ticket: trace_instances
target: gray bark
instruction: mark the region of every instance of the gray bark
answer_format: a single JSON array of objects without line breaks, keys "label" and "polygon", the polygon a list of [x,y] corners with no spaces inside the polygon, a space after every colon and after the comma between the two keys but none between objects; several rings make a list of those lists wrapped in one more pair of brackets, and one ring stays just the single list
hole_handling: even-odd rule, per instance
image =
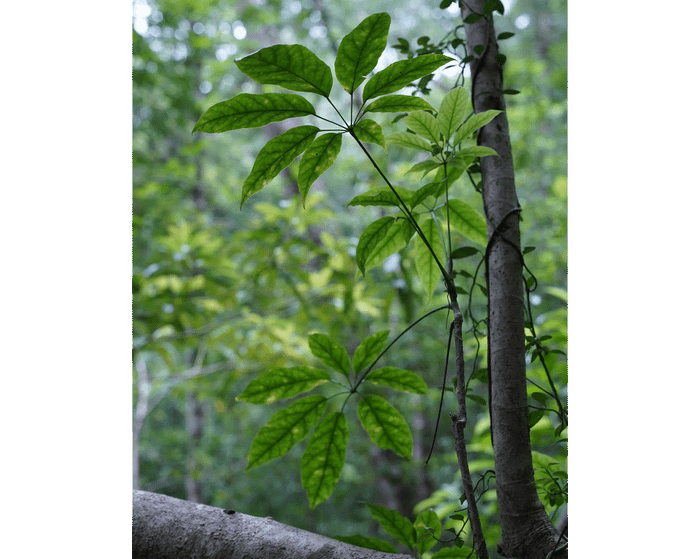
[{"label": "gray bark", "polygon": [[135,490],[133,494],[132,559],[242,559],[412,559],[410,555],[381,552],[354,546],[277,522],[271,518],[262,518],[186,501],[153,493]]},{"label": "gray bark", "polygon": [[[471,62],[473,110],[478,113],[493,109],[504,111],[482,129],[478,137],[478,144],[492,148],[500,155],[481,158],[484,209],[488,224],[489,246],[487,257],[487,276],[489,300],[488,331],[490,414],[500,520],[502,535],[498,550],[501,555],[521,559],[544,559],[556,546],[559,536],[538,497],[534,479],[529,432],[525,361],[524,308],[519,222],[519,204],[516,192],[512,155],[503,89],[502,68],[497,58],[498,49],[492,16],[488,15],[471,24],[465,24],[469,54],[476,56]],[[461,0],[463,19],[473,13],[484,13],[485,0]],[[566,557],[565,552],[552,557]]]}]

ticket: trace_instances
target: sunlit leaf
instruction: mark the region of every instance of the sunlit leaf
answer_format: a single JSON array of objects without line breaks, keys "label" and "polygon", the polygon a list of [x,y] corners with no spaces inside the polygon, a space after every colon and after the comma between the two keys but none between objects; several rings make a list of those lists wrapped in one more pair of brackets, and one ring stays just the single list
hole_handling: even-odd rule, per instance
[{"label": "sunlit leaf", "polygon": [[459,232],[468,238],[484,246],[487,244],[487,232],[486,221],[483,215],[462,200],[452,199],[449,201],[450,225]]},{"label": "sunlit leaf", "polygon": [[267,372],[250,382],[236,400],[256,404],[268,404],[281,399],[289,398],[312,389],[317,386],[330,380],[329,372],[305,366],[296,366],[288,368],[277,368]]},{"label": "sunlit leaf", "polygon": [[356,125],[354,126],[353,130],[358,139],[364,142],[377,144],[387,151],[385,137],[382,129],[380,125],[371,119],[365,118]]},{"label": "sunlit leaf", "polygon": [[[428,297],[432,297],[441,275],[441,271],[432,254],[423,242],[417,239],[415,246],[415,257],[416,267],[422,283],[426,290]],[[442,261],[444,253],[441,237],[436,224],[431,218],[426,218],[420,225],[421,228],[435,255]]]},{"label": "sunlit leaf", "polygon": [[374,443],[381,448],[388,449],[400,456],[410,459],[412,452],[412,435],[410,429],[403,416],[385,399],[378,395],[364,395],[358,406],[357,414],[362,425]]},{"label": "sunlit leaf", "polygon": [[440,130],[436,118],[430,113],[423,111],[411,112],[404,120],[404,124],[417,134],[427,139],[434,144],[441,144]]},{"label": "sunlit leaf", "polygon": [[341,149],[342,143],[342,134],[338,133],[329,133],[316,138],[310,146],[305,152],[300,162],[298,180],[299,189],[302,199],[302,205],[305,206],[306,197],[311,186],[323,173],[333,165]]},{"label": "sunlit leaf", "polygon": [[309,101],[299,95],[279,93],[257,94],[242,93],[228,100],[215,104],[205,112],[194,127],[193,132],[201,131],[208,133],[216,133],[245,128],[253,128],[295,117],[314,115],[316,110]]},{"label": "sunlit leaf", "polygon": [[254,194],[259,191],[271,181],[299,155],[305,151],[313,141],[319,130],[316,126],[300,126],[291,129],[272,139],[262,148],[255,161],[251,172],[243,184],[241,205]]},{"label": "sunlit leaf", "polygon": [[346,349],[335,342],[330,336],[320,333],[310,334],[308,341],[309,347],[312,353],[325,364],[346,376],[349,376],[350,370],[350,360]]},{"label": "sunlit leaf", "polygon": [[386,46],[391,17],[386,13],[376,13],[363,20],[356,28],[343,38],[339,46],[335,66],[336,78],[346,91],[352,94],[374,68]]},{"label": "sunlit leaf", "polygon": [[398,132],[389,135],[386,139],[388,143],[392,143],[406,148],[422,150],[432,153],[432,147],[428,142],[416,134],[405,132]]},{"label": "sunlit leaf", "polygon": [[373,362],[381,352],[388,338],[390,330],[383,330],[374,334],[363,340],[354,352],[352,361],[353,365],[353,369],[357,374]]},{"label": "sunlit leaf", "polygon": [[366,505],[369,509],[372,516],[380,525],[385,532],[394,537],[402,544],[411,549],[416,545],[416,533],[412,522],[403,516],[396,510],[389,509],[383,506],[366,503]]},{"label": "sunlit leaf", "polygon": [[388,95],[371,102],[364,110],[370,112],[392,113],[399,112],[410,112],[422,110],[427,110],[434,111],[433,107],[423,99],[418,97],[406,95]]},{"label": "sunlit leaf", "polygon": [[459,143],[465,138],[478,129],[486,125],[503,111],[497,110],[488,110],[480,113],[474,114],[460,127],[455,136],[455,144]]},{"label": "sunlit leaf", "polygon": [[455,157],[465,159],[470,158],[492,156],[498,156],[498,153],[493,149],[489,147],[485,146],[473,146],[460,150],[455,153]]},{"label": "sunlit leaf", "polygon": [[445,186],[445,181],[436,181],[425,185],[415,192],[411,200],[410,207],[413,208],[422,202],[427,198],[431,196],[440,196],[444,190]]},{"label": "sunlit leaf", "polygon": [[422,172],[424,176],[431,171],[443,165],[443,163],[433,158],[431,158],[414,165],[407,172],[406,170],[406,174],[417,172]]},{"label": "sunlit leaf", "polygon": [[390,65],[370,78],[363,90],[363,102],[375,97],[396,92],[412,82],[429,74],[449,62],[454,62],[453,58],[440,54],[427,54],[410,59],[398,61]]},{"label": "sunlit leaf", "polygon": [[468,94],[464,88],[460,87],[450,90],[443,100],[438,111],[437,121],[439,128],[445,139],[449,139],[452,135],[467,117],[470,102]]},{"label": "sunlit leaf", "polygon": [[427,385],[422,378],[410,371],[391,366],[387,366],[374,370],[367,375],[366,380],[373,383],[390,387],[399,391],[423,394],[427,392]]},{"label": "sunlit leaf", "polygon": [[249,77],[261,84],[274,84],[295,91],[316,93],[327,98],[331,91],[333,80],[331,69],[312,52],[307,48],[301,45],[275,45],[260,50],[237,61],[238,68]]},{"label": "sunlit leaf", "polygon": [[326,398],[319,395],[312,395],[295,401],[285,408],[275,413],[268,422],[258,433],[253,440],[248,456],[246,471],[286,454],[294,445],[305,438],[312,428],[318,421],[326,407]]},{"label": "sunlit leaf", "polygon": [[320,423],[310,438],[301,460],[301,480],[309,501],[309,505],[312,509],[329,497],[337,484],[344,464],[348,438],[347,420],[344,414],[340,412],[333,412],[326,416]]}]

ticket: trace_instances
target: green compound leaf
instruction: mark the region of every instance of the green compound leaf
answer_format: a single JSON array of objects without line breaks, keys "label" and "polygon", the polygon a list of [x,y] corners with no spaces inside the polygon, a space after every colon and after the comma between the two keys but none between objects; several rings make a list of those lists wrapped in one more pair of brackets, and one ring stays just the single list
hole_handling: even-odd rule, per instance
[{"label": "green compound leaf", "polygon": [[410,429],[403,416],[385,399],[376,395],[365,395],[358,405],[358,416],[363,427],[367,432],[374,443],[381,448],[388,449],[400,456],[410,459],[412,452],[412,435]]},{"label": "green compound leaf", "polygon": [[410,207],[412,209],[427,198],[431,196],[437,197],[441,195],[445,188],[446,181],[436,181],[425,185],[415,192],[411,200]]},{"label": "green compound leaf", "polygon": [[440,54],[428,54],[409,59],[395,62],[373,76],[366,84],[363,91],[363,103],[369,99],[396,92],[412,82],[429,74],[449,62],[454,62],[453,58]]},{"label": "green compound leaf", "polygon": [[406,173],[407,174],[417,172],[423,172],[423,178],[426,174],[435,169],[442,166],[442,162],[441,162],[434,158],[430,158],[426,160],[412,166]]},{"label": "green compound leaf", "polygon": [[364,109],[368,112],[393,113],[398,112],[411,112],[425,110],[434,111],[433,107],[426,101],[422,98],[406,95],[388,95],[375,100]]},{"label": "green compound leaf", "polygon": [[249,77],[261,84],[274,84],[295,91],[316,93],[328,98],[330,94],[333,82],[331,69],[307,48],[301,45],[275,45],[258,51],[237,61],[238,68]]},{"label": "green compound leaf", "polygon": [[311,352],[326,365],[348,377],[350,372],[350,361],[349,356],[345,348],[339,345],[331,338],[327,334],[318,333],[309,335],[308,343]]},{"label": "green compound leaf", "polygon": [[289,398],[312,389],[320,384],[330,381],[329,372],[305,366],[296,366],[288,368],[278,368],[271,370],[250,382],[236,400],[254,404],[269,404],[281,399]]},{"label": "green compound leaf", "polygon": [[465,202],[455,199],[449,201],[450,223],[453,228],[468,238],[484,246],[487,244],[487,229],[485,217]]},{"label": "green compound leaf", "polygon": [[368,225],[360,237],[356,250],[356,258],[357,266],[364,277],[365,271],[365,261],[371,254],[379,242],[384,238],[396,219],[388,216],[379,219]]},{"label": "green compound leaf", "polygon": [[411,149],[423,150],[432,153],[432,147],[428,142],[416,134],[405,132],[397,132],[390,135],[386,138],[387,142]]},{"label": "green compound leaf", "polygon": [[[348,206],[391,206],[400,207],[400,203],[396,195],[392,190],[387,187],[377,187],[353,198],[348,204]],[[406,203],[414,195],[413,191],[400,187],[393,187],[399,195]]]},{"label": "green compound leaf", "polygon": [[369,337],[362,341],[353,354],[353,370],[358,374],[366,367],[372,363],[381,352],[388,338],[390,330],[383,330]]},{"label": "green compound leaf", "polygon": [[[429,298],[432,297],[441,275],[441,271],[429,250],[423,242],[416,242],[415,247],[415,257],[416,267],[422,283],[425,288]],[[420,226],[427,240],[438,258],[441,258],[444,253],[441,237],[436,224],[431,218],[426,218]]]},{"label": "green compound leaf", "polygon": [[441,534],[442,530],[441,522],[436,513],[432,510],[425,510],[418,514],[413,524],[417,534],[418,548],[421,555],[433,547],[436,543]]},{"label": "green compound leaf", "polygon": [[335,66],[336,77],[338,81],[348,93],[352,94],[374,68],[386,46],[391,19],[387,13],[376,13],[363,20],[356,28],[343,38],[339,46]]},{"label": "green compound leaf", "polygon": [[498,156],[497,152],[491,148],[486,146],[472,146],[462,150],[460,150],[455,153],[455,157],[464,159],[478,157],[494,156]]},{"label": "green compound leaf", "polygon": [[374,370],[367,375],[366,380],[375,384],[387,386],[400,391],[422,394],[427,392],[427,385],[422,378],[410,371],[391,366],[387,366]]},{"label": "green compound leaf", "polygon": [[445,139],[449,139],[452,135],[467,117],[470,102],[468,94],[464,88],[460,87],[451,90],[444,98],[438,112],[437,121],[439,128]]},{"label": "green compound leaf", "polygon": [[371,119],[365,118],[356,125],[354,126],[353,130],[358,139],[364,142],[377,144],[387,151],[385,138],[381,126]]},{"label": "green compound leaf", "polygon": [[299,155],[305,151],[313,141],[319,130],[316,126],[300,126],[291,129],[272,139],[262,148],[255,161],[250,174],[243,183],[241,206],[254,194],[259,191],[271,181]]},{"label": "green compound leaf", "polygon": [[365,503],[369,509],[373,518],[377,521],[385,532],[394,537],[402,544],[411,549],[416,545],[416,533],[413,525],[410,520],[402,516],[399,512],[380,505],[376,505]]},{"label": "green compound leaf", "polygon": [[487,124],[503,111],[498,110],[489,110],[472,115],[459,129],[455,137],[455,144],[459,143],[472,133]]},{"label": "green compound leaf", "polygon": [[344,414],[339,412],[332,412],[322,420],[310,438],[302,458],[301,467],[302,485],[306,491],[310,508],[314,508],[329,497],[337,484],[344,464],[348,438],[347,420]]},{"label": "green compound leaf", "polygon": [[302,157],[299,168],[298,183],[299,189],[302,199],[302,204],[304,208],[306,197],[311,186],[321,175],[332,166],[341,150],[342,142],[342,134],[336,133],[329,133],[316,138],[306,151]]},{"label": "green compound leaf", "polygon": [[417,134],[427,139],[434,144],[441,144],[440,130],[436,118],[430,113],[423,111],[410,113],[404,120],[405,124]]},{"label": "green compound leaf", "polygon": [[205,112],[194,127],[193,132],[218,133],[237,129],[258,127],[290,118],[311,115],[315,115],[315,109],[309,101],[299,95],[279,93],[257,94],[242,93],[228,100],[215,104]]},{"label": "green compound leaf", "polygon": [[248,456],[246,471],[286,454],[294,445],[304,439],[312,428],[318,421],[326,407],[327,399],[319,395],[312,395],[295,401],[287,407],[275,413],[265,426],[258,432],[253,441]]},{"label": "green compound leaf", "polygon": [[381,240],[377,242],[369,256],[365,260],[365,269],[367,270],[382,263],[387,257],[397,252],[407,244],[411,240],[414,230],[411,224],[405,219],[397,219],[386,233],[386,234]]}]

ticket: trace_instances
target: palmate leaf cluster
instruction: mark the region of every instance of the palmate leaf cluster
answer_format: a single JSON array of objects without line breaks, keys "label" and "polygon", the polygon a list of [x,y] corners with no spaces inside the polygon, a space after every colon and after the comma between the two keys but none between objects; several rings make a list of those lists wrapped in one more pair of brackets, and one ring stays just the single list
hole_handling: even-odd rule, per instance
[{"label": "palmate leaf cluster", "polygon": [[[329,398],[318,394],[303,396],[275,413],[254,439],[248,455],[247,470],[284,455],[296,444],[306,438],[313,429],[302,458],[301,469],[302,484],[306,491],[312,508],[328,498],[337,484],[344,464],[348,438],[348,423],[344,411],[333,411],[324,416]],[[336,395],[346,394],[346,401],[365,382],[386,386],[400,391],[422,394],[428,391],[425,382],[415,373],[394,367],[371,368],[381,354],[387,342],[389,331],[385,330],[366,338],[355,351],[351,360],[346,350],[327,335],[316,333],[309,336],[309,347],[312,353],[340,377],[339,385],[346,387]],[[272,369],[250,382],[236,400],[257,404],[267,404],[300,395],[332,380],[331,375],[325,370],[304,366]],[[412,453],[412,435],[404,417],[384,398],[375,394],[361,396],[357,410],[360,423],[375,444],[408,459]]]},{"label": "palmate leaf cluster", "polygon": [[[304,201],[313,182],[333,164],[340,151],[343,133],[354,133],[360,140],[385,146],[381,126],[368,119],[362,120],[361,110],[351,122],[334,123],[335,129],[319,136],[320,128],[308,125],[295,127],[269,141],[260,152],[248,177],[243,184],[241,204],[263,188],[302,153],[298,181],[300,192]],[[330,101],[333,78],[331,68],[307,48],[301,45],[275,45],[260,50],[237,61],[238,69],[260,84],[273,84],[293,91],[316,94]],[[242,94],[213,106],[202,115],[193,130],[212,133],[260,126],[294,117],[317,116],[313,104],[298,94],[270,93],[266,94]],[[368,17],[341,41],[335,63],[336,79],[351,96],[375,67],[386,45],[390,22],[389,14],[379,13]],[[443,55],[436,54],[396,62],[368,79],[363,91],[363,104],[369,100],[396,92],[416,79],[429,74],[454,59]],[[409,96],[394,95],[391,99],[373,103],[366,107],[364,112],[396,112],[431,108],[427,103]]]},{"label": "palmate leaf cluster", "polygon": [[[486,220],[465,202],[446,199],[449,186],[471,167],[478,156],[498,155],[488,148],[473,146],[462,149],[462,143],[472,139],[473,133],[496,116],[498,110],[478,115],[470,114],[468,95],[461,87],[449,93],[437,111],[423,99],[395,93],[454,60],[442,54],[430,54],[396,62],[371,76],[386,45],[390,22],[388,13],[371,14],[341,41],[334,66],[336,79],[354,103],[353,95],[363,83],[361,107],[352,107],[348,120],[339,113],[340,123],[319,116],[313,104],[301,95],[286,93],[241,94],[208,108],[192,130],[213,133],[261,126],[295,117],[316,118],[331,124],[330,130],[307,124],[294,127],[267,142],[259,153],[242,187],[241,206],[301,155],[297,180],[303,204],[312,185],[334,163],[342,147],[342,135],[348,134],[363,147],[362,142],[378,144],[385,149],[387,142],[427,152],[429,158],[410,169],[425,176],[435,170],[443,172],[415,191],[392,185],[370,191],[350,201],[349,205],[394,206],[401,212],[396,217],[386,216],[370,224],[360,237],[355,260],[362,273],[407,245],[417,233],[421,240],[415,244],[415,265],[429,294],[433,292],[439,280],[447,254],[445,240],[455,230],[476,243],[486,245]],[[273,415],[256,436],[249,451],[247,470],[286,454],[294,445],[309,437],[301,462],[301,479],[312,508],[329,497],[338,481],[344,464],[348,438],[347,404],[353,394],[360,394],[356,412],[362,426],[375,444],[408,459],[412,453],[412,435],[404,416],[382,396],[362,393],[367,382],[406,392],[426,393],[426,383],[415,373],[394,367],[372,368],[385,349],[389,332],[384,330],[362,341],[351,358],[343,346],[325,334],[317,333],[308,337],[311,353],[335,373],[336,380],[325,369],[303,366],[273,369],[252,381],[237,399],[253,404],[268,404],[298,396],[333,381],[342,390],[330,397],[319,394],[302,396]],[[240,70],[258,83],[276,85],[292,91],[323,97],[336,109],[330,97],[333,84],[332,69],[303,45],[275,45],[258,51],[237,61]],[[385,137],[382,128],[366,113],[408,113],[404,120],[410,130]],[[427,202],[444,197],[449,218],[447,232]],[[346,395],[341,410],[329,408],[329,398]],[[417,212],[419,207],[427,207],[430,215],[423,217]]]}]

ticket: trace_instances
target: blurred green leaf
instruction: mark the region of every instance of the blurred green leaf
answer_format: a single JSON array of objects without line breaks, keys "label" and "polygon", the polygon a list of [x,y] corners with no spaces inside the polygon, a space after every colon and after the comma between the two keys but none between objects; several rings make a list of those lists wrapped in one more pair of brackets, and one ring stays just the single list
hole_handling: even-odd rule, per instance
[{"label": "blurred green leaf", "polygon": [[[418,514],[413,524],[416,531],[418,543],[418,550],[421,555],[432,548],[436,543],[442,532],[442,528],[440,520],[437,515],[433,510],[425,510]],[[424,530],[428,528],[431,530]]]}]

